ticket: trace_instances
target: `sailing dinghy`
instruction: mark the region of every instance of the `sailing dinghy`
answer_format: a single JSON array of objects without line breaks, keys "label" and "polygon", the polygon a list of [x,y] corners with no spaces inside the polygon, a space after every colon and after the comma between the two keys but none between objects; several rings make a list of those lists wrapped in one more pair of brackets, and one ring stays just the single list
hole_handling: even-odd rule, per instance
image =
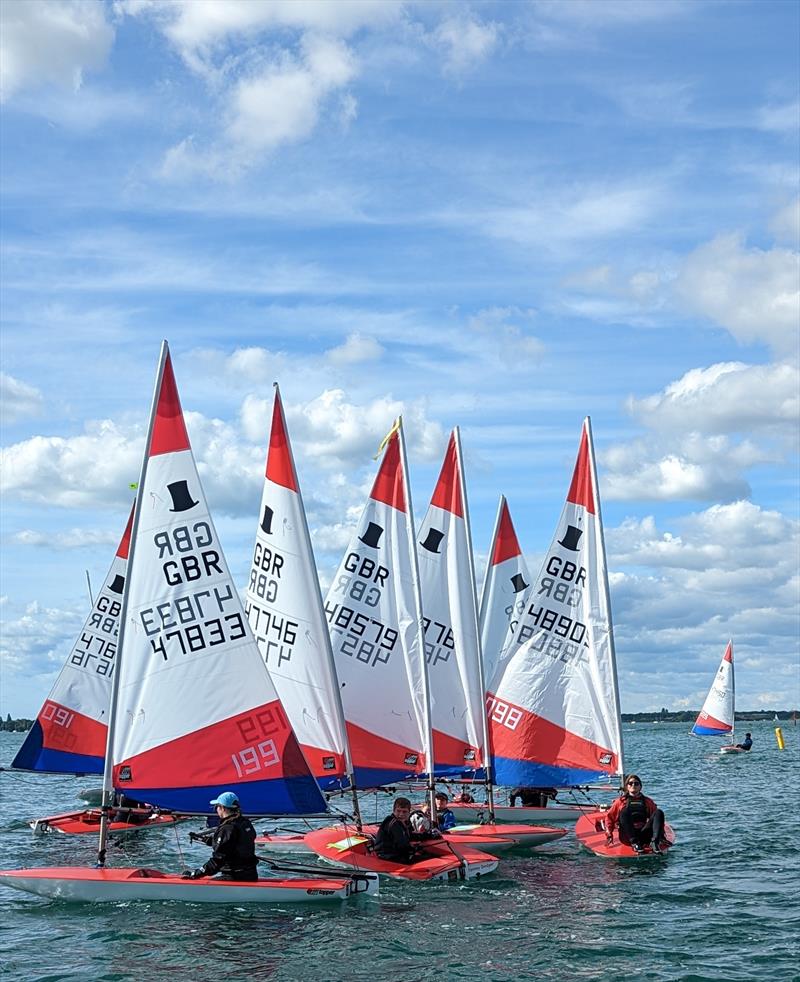
[{"label": "sailing dinghy", "polygon": [[702,708],[690,732],[698,736],[728,736],[731,744],[720,746],[720,754],[745,753],[744,749],[733,744],[735,721],[735,679],[732,641],[729,640],[718,669]]},{"label": "sailing dinghy", "polygon": [[424,614],[426,666],[431,691],[430,710],[433,730],[434,774],[437,779],[472,777],[483,782],[489,803],[479,824],[461,825],[445,834],[446,838],[457,837],[461,841],[473,841],[479,849],[481,837],[506,839],[515,846],[531,848],[566,834],[565,829],[533,828],[527,825],[496,824],[493,809],[492,779],[489,768],[488,737],[482,653],[467,493],[459,428],[455,428],[450,437],[440,473],[418,535],[420,583]]},{"label": "sailing dinghy", "polygon": [[[604,543],[590,422],[587,416],[583,424],[577,459],[557,530],[529,594],[526,609],[519,618],[512,642],[501,652],[487,693],[495,783],[509,787],[550,788],[581,788],[598,781],[620,784],[623,771],[623,749],[615,655]],[[551,811],[547,809],[516,808],[504,813],[518,820],[526,813]],[[579,816],[584,809],[576,805],[573,812]]]},{"label": "sailing dinghy", "polygon": [[[427,774],[431,813],[435,813],[431,772],[434,760],[428,676],[425,661],[425,642],[412,509],[408,485],[404,435],[400,419],[385,440],[383,457],[359,524],[330,587],[325,603],[357,784],[362,788],[389,786]],[[343,833],[340,825],[306,833],[305,842],[324,860],[335,856],[337,863],[363,869],[366,859],[379,864],[379,873],[406,877],[405,864],[389,863],[369,854],[370,837],[357,827]],[[430,844],[439,872],[454,871],[454,876],[482,875],[497,866],[497,859],[484,853],[457,855],[432,839]],[[462,765],[464,747],[459,745],[457,760]],[[421,854],[427,855],[427,842]]]},{"label": "sailing dinghy", "polygon": [[637,852],[629,845],[616,838],[610,844],[607,840],[604,812],[595,812],[582,816],[578,821],[575,828],[576,836],[580,844],[594,855],[609,859],[639,860],[656,858],[665,855],[675,843],[675,833],[668,823],[664,823],[664,837],[658,850],[649,845]]},{"label": "sailing dinghy", "polygon": [[296,878],[276,875],[248,883],[212,879],[186,880],[178,875],[145,868],[105,868],[109,813],[113,791],[186,813],[209,814],[209,801],[223,787],[233,790],[250,814],[304,814],[325,812],[324,801],[265,668],[226,563],[208,508],[192,453],[167,345],[164,341],[159,364],[131,534],[128,572],[121,603],[118,652],[114,671],[103,786],[104,796],[96,869],[70,867],[0,871],[0,883],[50,898],[89,901],[124,900],[187,900],[206,903],[319,902],[377,890],[377,877]]},{"label": "sailing dinghy", "polygon": [[[61,671],[11,765],[11,769],[45,773],[72,774],[78,776],[103,773],[110,702],[122,598],[127,568],[133,513],[133,507],[110,569]],[[99,811],[84,808],[29,821],[29,825],[36,833],[56,831],[66,834],[97,833],[99,823]],[[176,823],[176,815],[147,807],[133,810],[128,808],[116,812],[110,829],[115,832],[137,832]]]}]

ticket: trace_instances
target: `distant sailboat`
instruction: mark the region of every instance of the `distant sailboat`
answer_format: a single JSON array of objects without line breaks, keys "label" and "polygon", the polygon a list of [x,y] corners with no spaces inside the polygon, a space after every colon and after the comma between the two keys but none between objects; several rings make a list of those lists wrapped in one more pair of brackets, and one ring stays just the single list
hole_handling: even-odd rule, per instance
[{"label": "distant sailboat", "polygon": [[720,747],[720,753],[730,753],[741,752],[741,749],[733,744],[735,724],[735,678],[732,641],[729,641],[716,674],[701,710],[690,733],[699,736],[730,736],[730,744]]}]

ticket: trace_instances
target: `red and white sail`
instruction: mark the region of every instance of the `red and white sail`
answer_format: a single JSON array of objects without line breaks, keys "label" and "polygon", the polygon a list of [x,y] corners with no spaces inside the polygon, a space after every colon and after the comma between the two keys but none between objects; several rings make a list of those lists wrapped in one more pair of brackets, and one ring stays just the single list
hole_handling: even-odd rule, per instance
[{"label": "red and white sail", "polygon": [[112,684],[122,599],[126,573],[133,512],[132,507],[126,528],[109,571],[93,604],[92,609],[32,727],[12,763],[11,768],[61,773],[103,774]]},{"label": "red and white sail", "polygon": [[480,668],[480,648],[475,581],[469,537],[464,477],[456,429],[449,441],[441,471],[418,535],[418,556],[425,631],[425,646],[431,701],[435,772],[436,776],[454,776],[483,767],[486,761],[483,733],[484,693]]},{"label": "red and white sail", "polygon": [[359,787],[382,786],[426,771],[425,680],[422,659],[421,613],[415,567],[413,520],[405,466],[405,450],[402,426],[398,423],[386,442],[383,458],[358,526],[328,592],[325,603],[356,780]]},{"label": "red and white sail", "polygon": [[732,641],[729,641],[711,687],[691,732],[696,735],[716,735],[731,734],[734,729],[735,695],[735,680]]},{"label": "red and white sail", "polygon": [[622,743],[615,658],[604,542],[589,417],[584,421],[576,465],[557,530],[529,596],[527,607],[517,626],[514,639],[498,663],[487,693],[496,784],[514,786],[574,786],[622,773]]},{"label": "red and white sail", "polygon": [[203,493],[185,424],[166,343],[161,359],[133,529],[110,738],[114,788],[139,800],[185,812],[209,812],[209,801],[223,789],[236,791],[246,812],[294,814],[325,811],[325,805],[261,657],[229,570]]},{"label": "red and white sail", "polygon": [[501,494],[488,560],[481,598],[480,615],[481,642],[485,678],[491,680],[494,676],[495,667],[505,647],[512,642],[519,618],[525,610],[530,590],[531,579],[525,558],[519,544],[506,499]]},{"label": "red and white sail", "polygon": [[249,622],[279,697],[317,781],[324,790],[341,787],[349,769],[346,758],[346,734],[327,621],[325,617],[312,546],[280,395],[276,384],[269,445],[256,539],[246,595],[246,609]]}]

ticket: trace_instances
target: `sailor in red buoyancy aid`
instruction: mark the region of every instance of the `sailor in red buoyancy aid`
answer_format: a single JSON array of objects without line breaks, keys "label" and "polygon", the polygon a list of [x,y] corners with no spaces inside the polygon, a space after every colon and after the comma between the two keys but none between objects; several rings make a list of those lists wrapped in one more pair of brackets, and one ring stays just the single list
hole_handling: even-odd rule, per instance
[{"label": "sailor in red buoyancy aid", "polygon": [[664,838],[664,813],[656,804],[654,800],[642,794],[642,783],[638,775],[630,774],[625,781],[625,791],[609,808],[605,817],[608,844],[613,841],[614,828],[618,828],[619,841],[628,845],[636,852],[640,852],[650,844],[655,852],[659,851]]}]

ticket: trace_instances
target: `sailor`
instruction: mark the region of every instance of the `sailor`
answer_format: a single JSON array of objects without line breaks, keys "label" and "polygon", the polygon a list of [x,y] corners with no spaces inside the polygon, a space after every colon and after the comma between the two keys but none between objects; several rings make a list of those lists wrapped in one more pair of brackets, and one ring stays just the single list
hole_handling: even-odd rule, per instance
[{"label": "sailor", "polygon": [[624,791],[608,810],[605,817],[608,844],[612,843],[614,829],[618,827],[619,841],[628,845],[637,853],[641,853],[651,842],[654,853],[660,851],[664,836],[664,813],[656,804],[654,800],[642,794],[642,782],[638,775],[630,773],[625,780]]},{"label": "sailor", "polygon": [[186,879],[196,879],[216,875],[220,880],[254,881],[258,879],[255,845],[256,832],[251,822],[241,814],[240,803],[236,793],[226,791],[210,802],[215,808],[220,821],[212,836],[210,844],[213,850],[212,856],[204,865],[193,871],[187,869],[181,876]]},{"label": "sailor", "polygon": [[392,813],[381,822],[374,843],[374,851],[380,859],[401,863],[411,863],[415,850],[414,843],[441,835],[436,829],[426,832],[415,832],[410,822],[412,808],[410,800],[404,797],[397,797],[394,802]]},{"label": "sailor", "polygon": [[735,745],[740,749],[747,751],[749,751],[753,745],[753,741],[751,737],[751,733],[747,732],[745,735],[745,738],[742,743]]},{"label": "sailor", "polygon": [[519,797],[523,807],[546,807],[548,800],[556,797],[557,792],[555,788],[525,787],[519,787],[512,790],[510,794],[510,806],[515,808],[516,800]]},{"label": "sailor", "polygon": [[448,795],[444,792],[440,791],[435,794],[436,810],[436,822],[440,831],[444,832],[453,828],[456,824],[456,818],[454,813],[448,806]]}]

